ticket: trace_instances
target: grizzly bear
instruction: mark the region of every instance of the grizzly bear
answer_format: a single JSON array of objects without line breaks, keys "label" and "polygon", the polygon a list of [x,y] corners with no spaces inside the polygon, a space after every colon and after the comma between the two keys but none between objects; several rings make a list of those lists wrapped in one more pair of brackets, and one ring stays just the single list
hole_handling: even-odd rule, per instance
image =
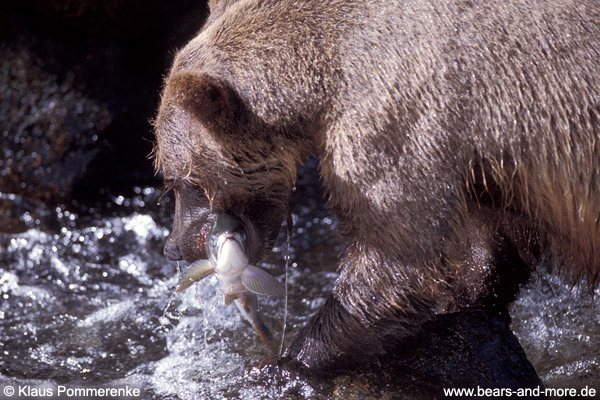
[{"label": "grizzly bear", "polygon": [[600,4],[597,0],[503,1],[465,0],[424,1],[290,0],[214,1],[210,5],[212,12],[200,33],[177,54],[165,84],[156,124],[155,162],[176,197],[175,222],[164,251],[170,260],[207,258],[202,244],[216,213],[225,212],[238,217],[246,228],[250,262],[258,262],[271,248],[286,214],[299,163],[309,155],[317,155],[329,206],[339,220],[346,246],[332,295],[286,350],[284,361],[317,371],[364,365],[393,351],[437,315],[489,306],[505,306],[514,296],[514,285],[546,259],[573,281],[596,285],[600,274]]}]

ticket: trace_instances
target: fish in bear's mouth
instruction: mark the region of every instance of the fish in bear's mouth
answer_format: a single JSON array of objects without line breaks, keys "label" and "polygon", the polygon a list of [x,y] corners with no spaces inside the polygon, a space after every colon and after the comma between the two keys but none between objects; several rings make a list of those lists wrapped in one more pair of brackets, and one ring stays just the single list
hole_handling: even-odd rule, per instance
[{"label": "fish in bear's mouth", "polygon": [[[207,259],[211,256],[210,241],[211,237],[214,233],[216,226],[219,222],[225,226],[225,221],[243,233],[244,238],[243,240],[244,250],[250,262],[258,263],[262,257],[264,244],[253,223],[246,218],[242,217],[235,217],[229,214],[221,213],[208,216],[196,238],[193,238],[201,252],[201,258]],[[231,222],[235,219],[235,225]],[[195,260],[187,260],[190,261],[197,261]]]},{"label": "fish in bear's mouth", "polygon": [[248,239],[242,222],[234,216],[227,214],[219,214],[208,234],[204,236],[204,246],[208,257],[193,262],[180,279],[176,292],[182,292],[193,284],[214,273],[222,284],[222,288],[225,295],[225,304],[229,305],[234,302],[243,315],[253,327],[267,347],[275,354],[277,354],[270,332],[263,322],[258,312],[257,294],[268,296],[283,296],[285,292],[284,288],[279,281],[265,271],[251,264],[248,255]]}]

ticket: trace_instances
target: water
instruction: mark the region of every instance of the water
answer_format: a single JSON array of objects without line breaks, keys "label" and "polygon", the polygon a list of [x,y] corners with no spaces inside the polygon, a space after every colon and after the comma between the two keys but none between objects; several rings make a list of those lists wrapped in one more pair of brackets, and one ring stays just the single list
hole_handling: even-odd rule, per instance
[{"label": "water", "polygon": [[596,289],[593,298],[586,287],[578,286],[573,287],[558,276],[542,271],[534,276],[533,280],[522,291],[520,298],[512,305],[513,329],[540,377],[548,386],[559,387],[583,387],[587,385],[599,389],[600,383],[600,289]]},{"label": "water", "polygon": [[[10,383],[42,388],[65,384],[73,386],[124,385],[140,388],[144,399],[202,399],[339,398],[378,399],[388,397],[411,398],[387,387],[374,385],[366,376],[343,376],[324,383],[290,376],[264,377],[253,368],[269,353],[249,325],[244,321],[235,307],[225,307],[216,277],[209,277],[181,294],[173,294],[180,268],[187,267],[167,260],[161,252],[171,225],[172,202],[167,198],[160,207],[155,206],[158,190],[153,188],[137,188],[129,196],[113,196],[109,203],[93,207],[72,204],[23,216],[23,232],[0,235],[0,386]],[[512,308],[513,326],[530,359],[546,385],[600,386],[600,304],[597,290],[595,300],[584,290],[572,289],[558,277],[542,272],[523,290],[522,295]],[[324,301],[336,277],[337,255],[343,248],[336,221],[326,212],[312,177],[300,179],[291,211],[294,224],[294,234],[289,246],[288,286],[289,292],[286,345]],[[281,338],[285,306],[284,299],[260,297],[261,313],[276,336]],[[284,226],[276,247],[262,267],[283,281],[285,276],[286,230]]]}]

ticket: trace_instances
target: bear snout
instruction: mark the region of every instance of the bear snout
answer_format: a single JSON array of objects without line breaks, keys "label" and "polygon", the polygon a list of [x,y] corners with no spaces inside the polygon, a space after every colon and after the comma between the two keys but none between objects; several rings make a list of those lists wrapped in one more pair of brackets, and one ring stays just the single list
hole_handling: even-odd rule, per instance
[{"label": "bear snout", "polygon": [[216,214],[208,213],[202,214],[200,218],[192,220],[189,224],[175,222],[172,232],[167,240],[163,251],[166,257],[172,261],[179,261],[183,260],[190,263],[200,259],[207,259],[208,255],[205,247],[205,243],[212,227]]}]

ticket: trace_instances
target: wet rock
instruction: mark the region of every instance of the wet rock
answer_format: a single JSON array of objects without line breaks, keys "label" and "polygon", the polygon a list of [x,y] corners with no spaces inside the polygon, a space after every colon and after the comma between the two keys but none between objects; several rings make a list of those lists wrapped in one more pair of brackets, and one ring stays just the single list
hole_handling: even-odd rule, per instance
[{"label": "wet rock", "polygon": [[19,20],[0,12],[0,17],[5,23],[0,30],[0,111],[0,231],[11,232],[23,230],[34,225],[52,204],[64,200],[70,196],[76,184],[85,177],[90,163],[101,150],[100,136],[110,126],[112,118],[106,106],[84,94],[76,85],[74,73],[67,68],[61,73],[52,67],[47,58],[36,49],[40,41],[25,28],[19,24]]},{"label": "wet rock", "polygon": [[99,151],[95,145],[101,132],[109,126],[111,118],[105,106],[86,97],[74,87],[72,73],[62,80],[47,71],[42,60],[33,53],[29,44],[22,40],[15,46],[0,42],[0,114],[2,147],[0,151],[0,164],[1,190],[6,193],[14,193],[24,197],[43,201],[66,196],[75,182],[85,175],[87,165]]}]

